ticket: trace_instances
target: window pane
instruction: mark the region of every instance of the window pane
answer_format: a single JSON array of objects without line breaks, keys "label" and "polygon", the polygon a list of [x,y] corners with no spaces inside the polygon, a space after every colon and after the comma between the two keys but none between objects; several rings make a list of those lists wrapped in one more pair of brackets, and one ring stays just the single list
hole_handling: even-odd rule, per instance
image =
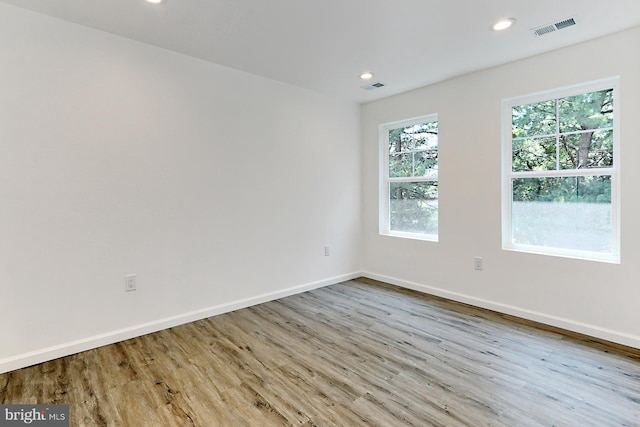
[{"label": "window pane", "polygon": [[428,122],[389,130],[389,154],[393,153],[406,152],[414,150],[437,149],[438,141],[438,122]]},{"label": "window pane", "polygon": [[560,129],[561,133],[594,129],[609,128],[613,126],[613,89],[594,92],[563,98],[559,100],[559,107]]},{"label": "window pane", "polygon": [[415,233],[428,234],[437,234],[438,230],[438,186],[437,182],[403,182],[401,183],[390,183],[389,191],[390,197],[390,230]]},{"label": "window pane", "polygon": [[437,176],[438,170],[438,154],[437,150],[430,150],[426,151],[421,151],[414,153],[415,168],[414,172],[414,176]]},{"label": "window pane", "polygon": [[512,170],[516,172],[523,171],[555,170],[557,168],[556,159],[556,138],[537,138],[535,139],[523,139],[513,141],[512,150]]},{"label": "window pane", "polygon": [[544,135],[556,134],[556,104],[555,100],[550,100],[537,103],[522,105],[513,107],[512,112],[512,132],[513,138],[517,138]]},{"label": "window pane", "polygon": [[414,126],[412,130],[412,134],[415,139],[415,150],[437,150],[438,146],[438,122],[436,121],[434,122],[429,122],[421,124]]},{"label": "window pane", "polygon": [[613,130],[606,130],[604,131],[595,131],[592,136],[591,141],[591,145],[589,149],[589,156],[588,167],[613,167]]},{"label": "window pane", "polygon": [[601,176],[544,178],[525,178],[513,179],[512,228],[513,243],[527,245],[606,253],[612,253],[611,190],[611,176]]},{"label": "window pane", "polygon": [[389,165],[389,177],[408,177],[412,176],[412,153],[400,153],[402,154],[391,155]]},{"label": "window pane", "polygon": [[605,131],[591,131],[578,134],[564,135],[560,139],[561,143],[560,150],[560,161],[561,169],[573,169],[596,168],[612,167],[613,163],[613,130],[607,130]]},{"label": "window pane", "polygon": [[404,152],[411,150],[407,136],[404,132],[404,128],[398,128],[389,130],[389,154]]}]

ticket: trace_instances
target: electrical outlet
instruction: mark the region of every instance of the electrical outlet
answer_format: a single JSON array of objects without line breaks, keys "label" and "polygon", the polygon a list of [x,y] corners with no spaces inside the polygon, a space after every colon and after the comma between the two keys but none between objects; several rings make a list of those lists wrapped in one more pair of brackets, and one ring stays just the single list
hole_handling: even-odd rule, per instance
[{"label": "electrical outlet", "polygon": [[330,247],[329,245],[325,245],[324,248],[324,255],[326,256],[330,256]]},{"label": "electrical outlet", "polygon": [[135,291],[136,289],[136,276],[137,275],[134,274],[130,275],[126,275],[125,278],[125,291],[129,292],[130,291]]},{"label": "electrical outlet", "polygon": [[483,269],[483,258],[481,257],[475,257],[474,260],[474,269],[478,271],[482,271]]}]

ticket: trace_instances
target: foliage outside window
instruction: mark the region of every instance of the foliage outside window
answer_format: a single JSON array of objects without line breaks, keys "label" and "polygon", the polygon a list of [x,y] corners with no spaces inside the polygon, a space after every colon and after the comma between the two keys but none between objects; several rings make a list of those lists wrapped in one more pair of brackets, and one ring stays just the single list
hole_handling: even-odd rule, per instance
[{"label": "foliage outside window", "polygon": [[381,148],[384,164],[382,173],[381,204],[381,233],[386,234],[434,240],[438,238],[438,123],[436,115],[382,125],[380,128]]},{"label": "foliage outside window", "polygon": [[591,259],[619,261],[617,181],[618,171],[616,163],[619,156],[617,148],[617,81],[607,81],[544,95],[505,101],[504,110],[506,127],[505,161],[505,206],[503,244],[504,248]]}]

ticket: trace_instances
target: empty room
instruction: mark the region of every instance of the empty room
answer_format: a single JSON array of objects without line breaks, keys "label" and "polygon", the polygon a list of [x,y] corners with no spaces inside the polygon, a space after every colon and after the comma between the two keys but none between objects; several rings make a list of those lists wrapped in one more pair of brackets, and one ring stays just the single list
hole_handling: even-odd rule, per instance
[{"label": "empty room", "polygon": [[270,0],[0,0],[0,426],[538,426],[640,426],[640,168],[633,165],[640,156],[640,3],[636,0],[460,0],[330,1]]}]

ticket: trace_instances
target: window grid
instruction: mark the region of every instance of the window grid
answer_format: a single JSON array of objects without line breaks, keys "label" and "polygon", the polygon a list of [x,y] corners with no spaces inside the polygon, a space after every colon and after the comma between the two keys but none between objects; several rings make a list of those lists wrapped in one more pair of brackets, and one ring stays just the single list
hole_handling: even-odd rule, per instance
[{"label": "window grid", "polygon": [[[618,165],[620,156],[619,143],[619,94],[617,78],[550,92],[503,101],[503,140],[504,148],[503,161],[505,185],[503,185],[503,249],[610,262],[619,262],[620,257],[619,246],[619,230]],[[590,179],[606,177],[610,180],[611,232],[611,251],[607,253],[596,252],[588,250],[572,249],[515,243],[513,239],[513,229],[514,225],[512,221],[514,197],[514,182],[519,179],[528,178],[537,178],[562,179],[572,177]],[[561,102],[568,102],[566,98],[611,90],[613,94],[612,102],[613,125],[586,129],[562,132]],[[589,157],[585,166],[580,161],[577,165],[570,155],[574,168],[565,168],[561,161],[562,140],[572,135],[593,134],[597,132],[611,132],[613,140],[613,148],[609,159],[603,161],[612,163],[604,167],[589,168]],[[514,137],[512,132],[514,108],[526,106],[549,101],[555,102],[555,132],[536,135]],[[555,170],[528,170],[524,171],[514,170],[514,143],[520,141],[535,141],[545,139],[555,138]],[[607,150],[590,149],[588,153],[608,153]],[[577,180],[575,185],[579,188],[580,184]]]},{"label": "window grid", "polygon": [[[431,201],[425,200],[415,202],[422,205],[422,209],[429,208],[432,214],[434,210],[437,217],[438,151],[437,146],[437,114],[380,125],[379,131],[380,135],[381,172],[380,203],[380,234],[401,237],[413,238],[423,240],[437,241],[437,218],[434,226],[429,230],[405,230],[392,227],[393,200],[392,193],[394,186],[396,191],[412,192],[405,189],[398,189],[397,185],[408,184],[413,184],[415,188],[419,188],[425,193],[435,193],[435,197]],[[399,151],[393,151],[393,145],[390,137],[390,133],[401,129],[406,130],[412,127],[425,126],[425,133],[434,133],[428,125],[435,125],[436,137],[435,149],[432,140],[423,142],[428,147],[401,146]],[[392,164],[397,165],[393,159],[400,159],[406,155],[411,163],[407,176],[392,176]],[[420,165],[419,159],[421,155],[429,156],[428,160],[436,163],[425,167],[423,175],[417,170]],[[416,216],[414,222],[420,222],[420,219]],[[407,142],[411,145],[411,141]]]}]

